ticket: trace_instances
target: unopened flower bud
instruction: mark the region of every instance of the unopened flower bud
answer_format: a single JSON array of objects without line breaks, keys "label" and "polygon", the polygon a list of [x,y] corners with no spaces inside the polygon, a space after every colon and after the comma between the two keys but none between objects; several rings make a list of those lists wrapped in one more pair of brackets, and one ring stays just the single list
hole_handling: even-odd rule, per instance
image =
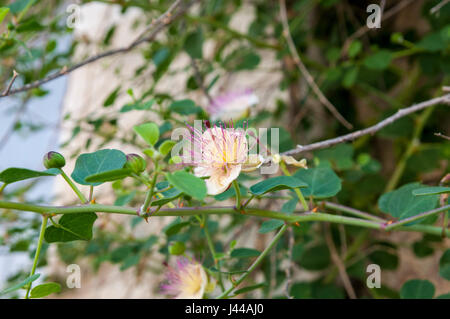
[{"label": "unopened flower bud", "polygon": [[128,154],[126,155],[127,161],[124,167],[129,169],[135,173],[138,174],[142,173],[146,168],[146,161],[140,156],[136,154]]},{"label": "unopened flower bud", "polygon": [[175,241],[170,244],[168,249],[170,254],[173,255],[181,255],[184,253],[185,249],[185,245],[184,243],[179,241]]},{"label": "unopened flower bud", "polygon": [[48,169],[55,168],[61,168],[65,166],[66,162],[64,156],[59,153],[54,151],[50,151],[44,156],[43,161],[44,166]]}]

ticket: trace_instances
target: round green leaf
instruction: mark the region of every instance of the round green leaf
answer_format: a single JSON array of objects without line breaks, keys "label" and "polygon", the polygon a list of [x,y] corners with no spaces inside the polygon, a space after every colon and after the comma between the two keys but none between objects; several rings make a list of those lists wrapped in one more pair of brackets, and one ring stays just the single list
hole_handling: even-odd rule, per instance
[{"label": "round green leaf", "polygon": [[291,189],[301,187],[307,187],[307,184],[303,182],[297,178],[290,176],[278,176],[276,177],[270,178],[253,185],[249,188],[251,192],[256,195],[261,195],[266,193],[271,192],[287,189]]},{"label": "round green leaf", "polygon": [[71,175],[73,179],[78,183],[84,185],[89,185],[96,186],[101,184],[101,182],[93,183],[95,182],[87,182],[86,179],[89,176],[122,168],[126,162],[126,155],[122,152],[118,150],[112,149],[104,149],[92,153],[88,153],[82,154],[77,158],[74,170]]},{"label": "round green leaf", "polygon": [[188,221],[182,221],[179,217],[176,219],[171,223],[165,227],[164,228],[163,230],[168,237],[169,237],[178,233],[186,226],[187,226],[191,223]]},{"label": "round green leaf", "polygon": [[92,228],[94,223],[97,218],[96,213],[81,213],[77,214],[66,214],[61,217],[58,224],[47,227],[44,237],[48,243],[57,242],[67,242],[77,240],[88,240],[92,239]]},{"label": "round green leaf", "polygon": [[273,219],[263,222],[258,232],[263,234],[266,233],[270,232],[277,229],[283,225],[284,223],[282,220]]},{"label": "round green leaf", "polygon": [[171,140],[166,140],[160,145],[158,149],[159,153],[160,153],[164,156],[166,156],[172,149],[176,144],[176,142]]},{"label": "round green leaf", "polygon": [[439,267],[439,274],[444,278],[448,280],[450,280],[450,249],[447,249],[442,256],[440,260]]},{"label": "round green leaf", "polygon": [[194,59],[201,59],[202,57],[203,39],[203,35],[202,31],[199,27],[195,32],[190,33],[186,38],[184,44],[184,48],[189,55]]},{"label": "round green leaf", "polygon": [[169,183],[177,188],[184,193],[190,196],[199,200],[203,200],[207,193],[207,189],[204,180],[201,179],[187,172],[183,171],[178,171],[173,173],[168,173],[166,176]]},{"label": "round green leaf", "polygon": [[61,285],[58,283],[50,282],[52,283],[47,283],[39,285],[33,288],[31,291],[30,297],[33,298],[42,298],[49,295],[53,293],[57,293],[61,291]]},{"label": "round green leaf", "polygon": [[363,64],[368,68],[372,70],[382,70],[388,67],[391,62],[392,58],[392,54],[390,51],[386,50],[380,50],[374,54],[369,56],[364,59]]},{"label": "round green leaf", "polygon": [[332,169],[328,167],[315,167],[317,168],[306,169],[308,170],[302,169],[298,170],[293,176],[304,182],[308,186],[302,192],[304,196],[311,196],[315,198],[323,198],[335,196],[341,189],[341,182],[340,178],[336,175]]},{"label": "round green leaf", "polygon": [[414,196],[412,191],[424,187],[419,183],[412,183],[403,186],[394,191],[383,194],[378,201],[379,208],[385,213],[389,214],[395,218],[402,219],[417,215],[417,214],[431,210],[436,207],[438,200],[438,195],[422,196]]},{"label": "round green leaf", "polygon": [[329,265],[330,261],[330,254],[328,248],[325,244],[320,244],[318,245],[312,246],[305,248],[302,252],[299,257],[299,262],[300,266],[308,270],[321,270],[325,268]]},{"label": "round green leaf", "polygon": [[147,142],[148,144],[153,146],[158,140],[159,138],[159,130],[158,126],[154,123],[147,123],[132,127],[136,133],[143,138],[143,140]]},{"label": "round green leaf", "polygon": [[196,105],[194,101],[187,99],[175,101],[169,106],[169,111],[175,112],[182,115],[186,115],[198,113],[198,112],[202,109],[197,106]]},{"label": "round green leaf", "polygon": [[403,299],[432,299],[434,295],[435,291],[435,287],[430,281],[426,280],[413,279],[406,282],[402,287],[400,291],[400,297]]},{"label": "round green leaf", "polygon": [[368,256],[370,260],[374,263],[378,265],[383,269],[392,270],[397,268],[398,266],[398,256],[389,252],[382,250],[377,250],[373,252]]}]

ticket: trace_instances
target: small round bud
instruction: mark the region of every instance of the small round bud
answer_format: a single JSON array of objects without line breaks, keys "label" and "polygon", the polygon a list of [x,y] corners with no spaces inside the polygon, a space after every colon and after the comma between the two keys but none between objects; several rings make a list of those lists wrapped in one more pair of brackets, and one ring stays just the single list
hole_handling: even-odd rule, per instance
[{"label": "small round bud", "polygon": [[52,151],[50,151],[44,156],[43,161],[44,166],[48,169],[55,168],[61,168],[65,166],[66,162],[64,157],[60,153]]},{"label": "small round bud", "polygon": [[185,245],[184,243],[179,241],[175,241],[170,244],[168,250],[169,248],[169,253],[172,255],[181,255],[184,253],[185,249]]},{"label": "small round bud", "polygon": [[146,168],[146,161],[140,156],[136,154],[128,154],[126,155],[127,161],[124,167],[129,169],[135,173],[138,174],[142,173]]}]

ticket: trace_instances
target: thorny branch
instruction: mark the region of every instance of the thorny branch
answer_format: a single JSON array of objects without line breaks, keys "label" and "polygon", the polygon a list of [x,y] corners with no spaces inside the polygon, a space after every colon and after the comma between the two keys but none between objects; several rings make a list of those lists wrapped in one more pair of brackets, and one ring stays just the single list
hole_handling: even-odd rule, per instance
[{"label": "thorny branch", "polygon": [[[16,89],[6,89],[0,96],[0,98],[39,87],[44,84],[67,74],[86,65],[109,56],[128,52],[132,50],[143,43],[151,42],[155,39],[158,33],[175,20],[185,13],[190,6],[194,1],[192,1],[182,7],[183,1],[176,0],[165,13],[151,23],[150,27],[154,27],[152,32],[146,36],[147,29],[135,40],[130,44],[124,47],[113,49],[91,57],[70,67],[65,67],[59,71],[44,78],[28,84]],[[11,87],[14,77],[10,84]]]},{"label": "thorny branch", "polygon": [[400,109],[393,115],[381,121],[374,125],[367,128],[334,138],[310,144],[306,145],[297,145],[297,148],[282,153],[282,155],[293,155],[324,148],[330,147],[342,143],[352,141],[362,136],[369,134],[373,135],[374,134],[383,128],[391,124],[397,120],[410,114],[441,103],[450,103],[450,94],[447,94],[440,97],[435,98],[404,108]]}]

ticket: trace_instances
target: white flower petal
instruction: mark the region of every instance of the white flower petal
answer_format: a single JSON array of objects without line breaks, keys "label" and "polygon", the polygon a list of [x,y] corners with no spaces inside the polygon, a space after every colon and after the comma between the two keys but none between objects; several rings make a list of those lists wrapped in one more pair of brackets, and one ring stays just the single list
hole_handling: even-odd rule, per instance
[{"label": "white flower petal", "polygon": [[230,165],[226,172],[222,169],[218,169],[214,170],[210,176],[206,181],[207,190],[209,195],[216,195],[221,193],[225,191],[235,179],[239,176],[241,169],[241,165]]}]

